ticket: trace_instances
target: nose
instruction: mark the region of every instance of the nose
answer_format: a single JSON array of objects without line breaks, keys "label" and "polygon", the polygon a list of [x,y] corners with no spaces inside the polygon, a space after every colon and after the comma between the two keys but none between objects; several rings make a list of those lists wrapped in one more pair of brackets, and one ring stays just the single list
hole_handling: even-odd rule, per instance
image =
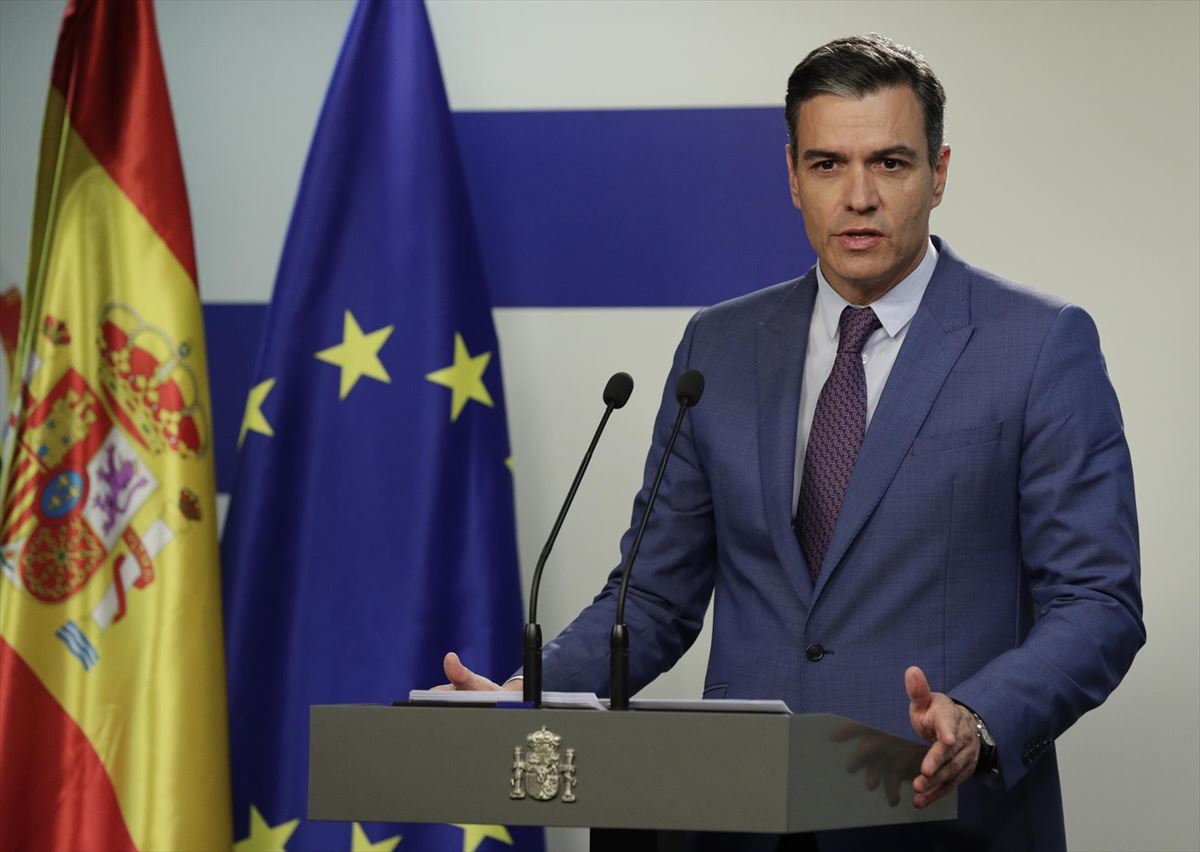
[{"label": "nose", "polygon": [[850,170],[846,188],[847,192],[846,203],[847,210],[862,214],[871,212],[878,207],[878,196],[873,175],[865,165],[858,165]]}]

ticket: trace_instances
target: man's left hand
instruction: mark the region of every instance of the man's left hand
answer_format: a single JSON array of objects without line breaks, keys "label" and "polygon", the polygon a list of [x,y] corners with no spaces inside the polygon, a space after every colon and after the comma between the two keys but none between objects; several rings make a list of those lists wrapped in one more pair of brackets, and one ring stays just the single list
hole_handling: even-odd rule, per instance
[{"label": "man's left hand", "polygon": [[920,773],[912,782],[914,793],[913,803],[916,808],[925,807],[948,793],[974,773],[980,754],[980,744],[975,721],[970,712],[944,694],[932,692],[921,668],[913,666],[905,671],[905,687],[910,699],[909,714],[914,731],[926,741],[933,743],[921,762]]}]

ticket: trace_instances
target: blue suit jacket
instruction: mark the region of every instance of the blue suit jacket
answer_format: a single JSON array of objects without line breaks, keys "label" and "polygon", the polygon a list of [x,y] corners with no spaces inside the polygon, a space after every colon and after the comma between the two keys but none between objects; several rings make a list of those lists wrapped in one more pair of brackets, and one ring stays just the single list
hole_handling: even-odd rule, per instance
[{"label": "blue suit jacket", "polygon": [[[639,518],[677,408],[672,392],[678,374],[694,367],[707,377],[703,400],[686,418],[633,572],[625,617],[631,629],[631,676],[636,690],[673,665],[697,635],[711,594],[715,593],[713,637],[704,696],[783,698],[795,712],[833,711],[911,738],[903,671],[919,664],[936,690],[946,692],[984,717],[999,746],[1001,783],[972,779],[960,789],[958,823],[896,829],[897,835],[843,835],[850,846],[947,844],[952,849],[974,842],[989,848],[1063,849],[1065,840],[1053,740],[1114,689],[1144,641],[1133,477],[1118,404],[1107,376],[1094,324],[1084,311],[970,267],[938,240],[940,257],[866,434],[819,578],[813,582],[791,526],[799,392],[816,285],[815,273],[702,311],[692,319],[678,348],[633,515]],[[545,649],[546,688],[607,692],[616,572],[594,603]],[[815,662],[804,653],[814,643],[825,650]]]}]

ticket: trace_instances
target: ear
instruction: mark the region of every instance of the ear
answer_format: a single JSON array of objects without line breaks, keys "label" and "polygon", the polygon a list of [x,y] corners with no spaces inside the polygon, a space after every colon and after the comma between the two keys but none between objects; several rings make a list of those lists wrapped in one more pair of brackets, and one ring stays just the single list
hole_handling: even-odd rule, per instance
[{"label": "ear", "polygon": [[939,205],[944,195],[948,176],[948,168],[951,156],[951,149],[949,144],[943,144],[939,152],[936,165],[934,169],[934,179],[931,209]]},{"label": "ear", "polygon": [[793,147],[791,143],[785,144],[785,157],[787,162],[788,180],[792,202],[794,207],[802,212],[799,190],[797,179],[797,170],[793,154]]}]

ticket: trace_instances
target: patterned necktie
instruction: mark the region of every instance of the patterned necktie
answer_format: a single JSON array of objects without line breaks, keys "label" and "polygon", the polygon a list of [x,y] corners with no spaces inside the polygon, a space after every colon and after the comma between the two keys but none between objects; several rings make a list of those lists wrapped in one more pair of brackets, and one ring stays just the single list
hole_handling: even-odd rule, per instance
[{"label": "patterned necktie", "polygon": [[861,353],[866,340],[881,324],[872,309],[847,306],[841,314],[838,350],[832,370],[819,395],[812,423],[803,467],[796,522],[796,532],[814,580],[818,577],[866,430],[867,392]]}]

